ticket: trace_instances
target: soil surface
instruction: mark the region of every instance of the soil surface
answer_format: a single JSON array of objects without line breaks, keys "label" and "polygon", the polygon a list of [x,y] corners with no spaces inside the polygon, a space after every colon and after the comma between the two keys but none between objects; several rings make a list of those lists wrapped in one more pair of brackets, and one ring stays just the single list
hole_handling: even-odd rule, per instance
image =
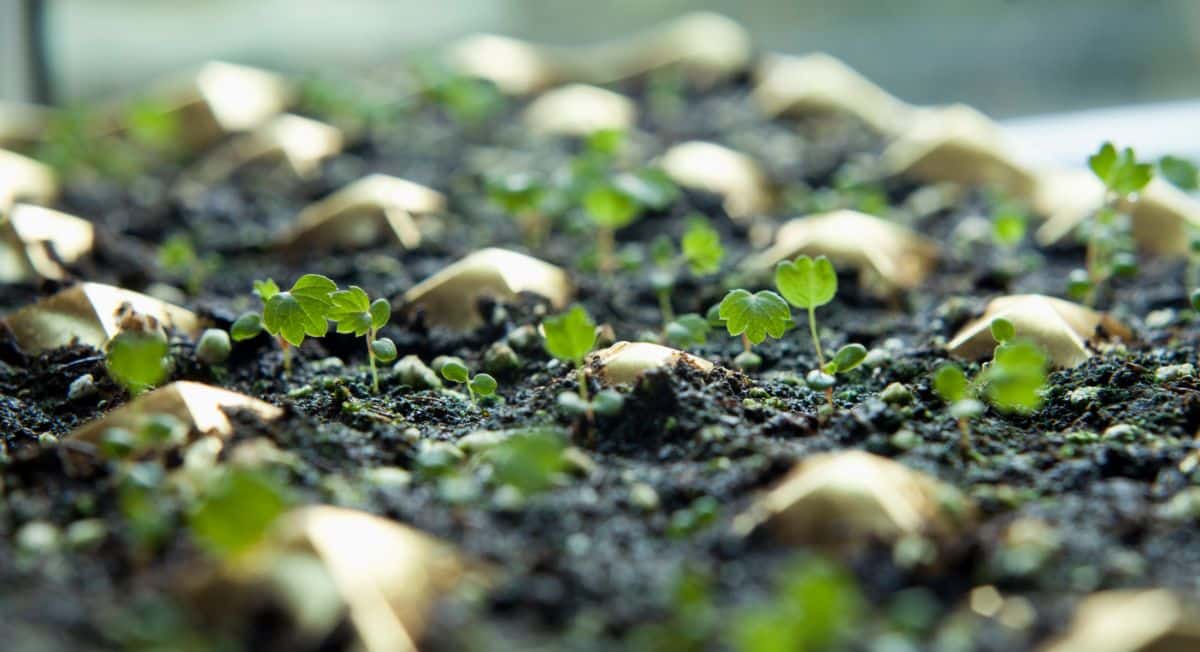
[{"label": "soil surface", "polygon": [[[1066,273],[1083,263],[1082,247],[1039,248],[1030,236],[1012,250],[995,245],[987,234],[994,203],[983,188],[952,190],[897,180],[847,184],[852,172],[881,151],[884,140],[851,118],[764,119],[742,78],[701,89],[659,73],[613,87],[638,101],[641,117],[619,154],[625,165],[642,166],[676,143],[699,139],[725,144],[759,160],[784,198],[768,222],[839,206],[871,210],[939,240],[946,255],[920,289],[888,302],[864,294],[848,269],[836,299],[818,312],[826,348],[857,341],[873,351],[869,362],[838,382],[833,415],[819,415],[824,399],[801,382],[815,362],[801,312],[799,329],[755,347],[764,364],[751,374],[734,370],[742,342],[717,328],[692,352],[719,364],[708,374],[684,368],[650,374],[625,393],[624,410],[588,426],[555,407],[558,393],[575,389],[573,372],[528,335],[548,311],[534,296],[504,305],[483,302],[487,325],[466,334],[430,328],[401,314],[403,292],[433,272],[485,245],[511,247],[570,270],[581,304],[620,339],[656,338],[663,324],[650,276],[650,242],[663,233],[677,242],[693,213],[702,212],[719,231],[727,254],[720,274],[704,279],[683,273],[671,298],[676,313],[704,313],[733,286],[757,290],[735,268],[753,249],[748,230],[726,216],[719,197],[691,191],[616,233],[625,266],[610,276],[595,271],[589,223],[576,206],[565,207],[543,246],[527,249],[515,222],[487,198],[487,181],[508,172],[561,175],[584,148],[579,139],[532,135],[518,119],[525,99],[503,100],[478,122],[464,122],[436,100],[413,95],[405,80],[376,80],[382,114],[311,179],[298,180],[271,164],[255,165],[185,201],[169,192],[181,167],[158,165],[131,182],[89,177],[69,182],[57,208],[92,220],[100,233],[97,250],[73,268],[76,277],[169,297],[225,328],[243,311],[260,307],[251,283],[270,276],[283,285],[310,271],[394,300],[395,316],[381,334],[395,340],[400,356],[458,356],[479,371],[491,346],[508,343],[518,356],[517,366],[497,371],[498,396],[473,408],[462,391],[408,387],[385,365],[379,394],[372,393],[361,339],[335,334],[305,343],[285,375],[279,349],[266,335],[237,344],[225,366],[198,363],[188,338],[176,338],[174,379],[198,380],[249,394],[285,408],[285,418],[268,424],[241,417],[232,444],[266,439],[285,459],[264,463],[296,504],[323,503],[368,510],[441,538],[493,569],[491,584],[443,600],[426,629],[423,650],[783,649],[746,646],[737,634],[782,602],[778,583],[825,563],[836,570],[829,604],[854,604],[830,616],[842,636],[810,643],[865,650],[1031,650],[1066,627],[1076,602],[1094,590],[1161,585],[1200,599],[1200,472],[1184,471],[1200,421],[1200,389],[1193,374],[1156,380],[1156,369],[1195,361],[1200,333],[1187,307],[1184,264],[1144,258],[1137,278],[1118,281],[1104,305],[1136,331],[1137,340],[1050,376],[1044,407],[1026,417],[989,410],[972,425],[977,459],[963,459],[956,422],[931,388],[931,373],[948,359],[941,346],[995,295],[1032,292],[1064,296]],[[87,478],[67,475],[57,448],[71,430],[130,399],[107,375],[101,352],[80,345],[26,357],[7,340],[0,347],[0,435],[6,448],[0,520],[0,626],[11,650],[164,649],[293,650],[284,613],[264,607],[240,619],[210,619],[179,596],[177,577],[209,559],[188,530],[185,505],[162,499],[164,529],[150,546],[137,534],[115,465]],[[798,461],[813,453],[857,448],[890,458],[959,488],[981,508],[980,522],[947,554],[917,565],[886,546],[873,545],[850,555],[784,546],[765,536],[735,537],[732,520]],[[424,242],[413,252],[388,243],[361,250],[287,258],[269,245],[305,205],[368,173],[386,173],[428,185],[448,195],[447,211],[423,220]],[[454,443],[479,430],[559,430],[572,447],[551,488],[519,497],[501,489],[473,454],[439,465],[428,442]],[[197,281],[158,263],[157,248],[171,236],[185,236],[200,257],[220,261]],[[58,290],[56,283],[0,285],[0,314]],[[972,589],[994,585],[1012,607],[998,615],[972,610]],[[316,650],[348,649],[353,639],[345,623]],[[910,390],[911,402],[885,404],[879,394],[894,382]],[[69,399],[71,383],[89,373],[95,391]],[[408,482],[384,482],[372,469],[406,469]],[[313,104],[300,111],[335,122],[346,117]],[[154,462],[171,471],[183,463],[177,453]],[[80,521],[101,531],[86,540]]]}]

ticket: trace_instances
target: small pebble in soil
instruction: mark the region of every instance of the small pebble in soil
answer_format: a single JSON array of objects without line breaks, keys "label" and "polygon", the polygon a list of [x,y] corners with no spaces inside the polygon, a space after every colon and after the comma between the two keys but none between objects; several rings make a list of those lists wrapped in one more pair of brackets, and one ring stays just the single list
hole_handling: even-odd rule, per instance
[{"label": "small pebble in soil", "polygon": [[416,355],[407,355],[393,366],[393,370],[401,384],[418,389],[434,389],[442,387],[442,382],[435,372]]},{"label": "small pebble in soil", "polygon": [[66,542],[70,547],[78,549],[85,549],[94,547],[105,539],[107,535],[107,526],[101,518],[79,519],[68,526],[66,532]]},{"label": "small pebble in soil", "polygon": [[22,526],[16,535],[16,541],[20,549],[26,552],[38,554],[45,554],[54,550],[59,545],[60,533],[57,527],[50,523],[42,521],[32,521]]},{"label": "small pebble in soil", "polygon": [[505,512],[516,512],[521,510],[525,506],[526,499],[525,495],[518,489],[511,485],[505,484],[497,489],[493,494],[492,499],[492,504],[497,510]]},{"label": "small pebble in soil", "polygon": [[910,403],[913,398],[912,392],[903,384],[898,382],[893,382],[886,386],[880,394],[880,399],[889,404],[894,405],[904,405]]},{"label": "small pebble in soil", "polygon": [[500,341],[490,346],[484,354],[483,367],[486,372],[493,375],[502,376],[516,369],[520,366],[521,361],[514,349]]},{"label": "small pebble in soil", "polygon": [[68,388],[67,397],[70,402],[93,395],[97,390],[94,378],[91,374],[85,374],[78,377],[71,382]]},{"label": "small pebble in soil", "polygon": [[869,368],[876,368],[884,365],[891,361],[893,355],[888,351],[881,348],[875,348],[868,351],[867,355],[863,359],[862,366]]},{"label": "small pebble in soil", "polygon": [[1078,406],[1094,402],[1099,399],[1102,388],[1095,386],[1085,386],[1073,390],[1069,392],[1067,397],[1069,402],[1073,405]]},{"label": "small pebble in soil", "polygon": [[1147,314],[1144,320],[1145,327],[1152,329],[1161,329],[1170,326],[1176,319],[1176,311],[1169,308],[1152,311]]},{"label": "small pebble in soil", "polygon": [[1182,363],[1184,364],[1167,365],[1160,367],[1155,370],[1155,379],[1160,382],[1168,382],[1195,375],[1195,368],[1193,364],[1189,363]]},{"label": "small pebble in soil", "polygon": [[1142,430],[1136,426],[1129,424],[1120,423],[1108,427],[1102,434],[1102,439],[1118,441],[1125,443],[1133,443],[1137,441],[1141,438]]},{"label": "small pebble in soil", "polygon": [[644,511],[652,511],[657,510],[660,504],[660,500],[658,494],[653,487],[644,483],[635,483],[630,488],[629,500],[632,505],[637,508]]},{"label": "small pebble in soil", "polygon": [[388,467],[377,467],[364,471],[363,476],[366,481],[375,487],[381,489],[395,489],[407,487],[411,482],[411,475],[407,470],[397,467],[386,466]]},{"label": "small pebble in soil", "polygon": [[744,351],[736,356],[734,360],[734,365],[741,370],[750,371],[757,369],[762,365],[762,359],[759,355],[749,351]]},{"label": "small pebble in soil", "polygon": [[910,429],[906,428],[901,428],[890,437],[889,443],[897,449],[905,451],[911,450],[919,445],[921,441],[920,437]]},{"label": "small pebble in soil", "polygon": [[38,437],[39,446],[43,449],[51,449],[57,447],[59,443],[59,438],[51,433],[41,433]]}]

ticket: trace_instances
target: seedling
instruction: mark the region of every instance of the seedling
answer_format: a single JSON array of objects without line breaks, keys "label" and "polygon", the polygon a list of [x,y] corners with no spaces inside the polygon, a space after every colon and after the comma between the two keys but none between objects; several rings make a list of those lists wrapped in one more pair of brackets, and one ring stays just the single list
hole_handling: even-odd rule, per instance
[{"label": "seedling", "polygon": [[206,488],[188,516],[188,525],[192,535],[205,551],[222,558],[232,558],[247,553],[265,538],[274,521],[283,514],[290,502],[288,497],[273,478],[259,471],[236,469],[222,469]]},{"label": "seedling", "polygon": [[336,284],[328,278],[317,274],[306,274],[298,279],[289,291],[281,291],[272,279],[254,282],[254,291],[264,303],[263,313],[248,312],[237,319],[231,327],[231,336],[236,341],[250,339],[263,330],[275,337],[283,352],[285,372],[291,372],[291,356],[290,347],[299,347],[307,337],[322,337],[328,332],[328,319],[333,306],[331,296],[337,289]]},{"label": "seedling", "polygon": [[166,239],[159,247],[157,253],[158,263],[167,271],[184,279],[184,284],[188,292],[194,295],[199,293],[208,277],[220,267],[220,257],[198,255],[190,238],[184,234],[176,234]]},{"label": "seedling", "polygon": [[597,249],[601,271],[610,274],[615,268],[615,231],[632,223],[640,216],[642,208],[633,196],[611,183],[601,183],[591,188],[583,195],[582,204],[587,215],[597,228]]},{"label": "seedling", "polygon": [[985,408],[982,397],[1000,411],[1027,414],[1040,407],[1042,400],[1041,391],[1046,382],[1047,358],[1039,348],[1029,342],[1017,340],[1014,326],[1010,321],[1000,318],[993,321],[990,326],[993,338],[998,342],[992,361],[985,364],[975,378],[969,380],[960,367],[948,363],[937,370],[934,377],[934,390],[949,406],[949,413],[957,420],[960,431],[960,448],[965,456],[975,456],[971,440],[970,421],[982,414]]},{"label": "seedling", "polygon": [[708,328],[698,329],[703,319],[697,315],[684,315],[690,318],[687,323],[677,323],[671,300],[671,294],[681,271],[685,267],[696,277],[709,276],[718,272],[725,253],[718,232],[712,228],[704,216],[698,214],[690,218],[688,228],[681,240],[678,254],[669,239],[665,237],[656,240],[651,250],[655,268],[650,275],[650,280],[659,302],[664,324],[664,337],[678,347],[692,342],[704,344]]},{"label": "seedling", "polygon": [[576,304],[566,312],[546,319],[542,324],[545,350],[556,358],[573,365],[576,370],[578,393],[562,392],[558,398],[559,405],[570,412],[586,414],[589,423],[597,412],[605,417],[619,413],[623,405],[623,397],[615,391],[605,390],[597,394],[594,400],[589,400],[587,372],[584,362],[587,355],[596,347],[596,325],[583,306]]},{"label": "seedling", "polygon": [[833,359],[827,363],[821,346],[816,319],[816,308],[829,303],[836,296],[838,284],[836,272],[831,263],[824,255],[815,259],[803,255],[791,262],[783,261],[778,264],[775,275],[776,287],[787,301],[794,306],[807,310],[810,333],[818,362],[818,368],[807,373],[806,382],[813,389],[824,390],[829,408],[833,408],[832,392],[836,374],[846,372],[858,366],[866,356],[866,348],[859,344],[847,344],[837,351]]},{"label": "seedling", "polygon": [[494,377],[486,373],[482,373],[472,376],[464,363],[458,359],[450,359],[442,364],[440,371],[442,377],[451,382],[463,384],[467,389],[472,405],[476,404],[477,396],[487,397],[493,395],[497,388],[497,382]]},{"label": "seedling", "polygon": [[1194,162],[1174,156],[1164,156],[1158,162],[1158,168],[1161,175],[1172,184],[1185,191],[1192,192],[1200,189],[1200,170]]},{"label": "seedling", "polygon": [[378,394],[379,386],[376,360],[386,363],[395,359],[397,355],[396,345],[388,338],[377,338],[378,331],[388,323],[391,315],[390,303],[382,297],[372,301],[364,290],[357,286],[352,286],[348,289],[336,291],[329,296],[332,305],[327,317],[335,322],[338,333],[352,333],[356,336],[365,338],[372,379],[372,391]]},{"label": "seedling", "polygon": [[134,312],[127,304],[122,306],[118,315],[120,330],[105,345],[106,367],[110,376],[132,394],[139,394],[160,384],[168,377],[172,363],[166,333],[155,318]]},{"label": "seedling", "polygon": [[752,345],[759,344],[769,336],[778,340],[793,325],[791,312],[787,302],[776,293],[764,290],[753,294],[743,289],[736,289],[729,292],[719,305],[718,313],[730,336],[741,336],[744,349],[734,362],[743,369],[751,369],[761,365],[761,358],[751,350]]},{"label": "seedling", "polygon": [[1068,289],[1071,295],[1092,306],[1096,302],[1098,289],[1113,276],[1133,276],[1137,270],[1136,258],[1130,232],[1129,217],[1118,210],[1122,201],[1130,200],[1150,182],[1155,168],[1150,163],[1139,163],[1132,148],[1126,148],[1119,153],[1112,143],[1106,142],[1099,151],[1088,159],[1089,167],[1105,187],[1104,205],[1098,210],[1092,221],[1084,226],[1083,233],[1086,243],[1086,270],[1075,270],[1069,278]]},{"label": "seedling", "polygon": [[858,622],[857,617],[864,609],[865,602],[851,575],[831,563],[816,559],[800,559],[780,574],[773,594],[769,599],[734,614],[729,625],[730,647],[738,652],[801,651],[839,649],[854,632]]},{"label": "seedling", "polygon": [[490,181],[487,188],[490,199],[506,213],[514,217],[520,226],[526,245],[533,249],[540,247],[549,229],[548,217],[542,207],[542,203],[549,189],[532,174],[521,173],[510,175]]},{"label": "seedling", "polygon": [[1028,229],[1029,215],[1025,208],[1017,201],[1006,198],[994,198],[993,203],[992,234],[993,241],[1003,249],[1012,252],[1024,239]]}]

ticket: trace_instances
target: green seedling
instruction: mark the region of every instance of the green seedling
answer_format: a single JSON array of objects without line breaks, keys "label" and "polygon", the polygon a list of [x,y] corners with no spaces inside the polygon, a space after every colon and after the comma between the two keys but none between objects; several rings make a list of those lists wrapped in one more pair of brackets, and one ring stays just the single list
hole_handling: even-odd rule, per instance
[{"label": "green seedling", "polygon": [[546,319],[542,324],[545,350],[556,358],[573,365],[576,371],[578,393],[564,392],[558,396],[558,404],[568,412],[585,414],[590,423],[597,413],[603,416],[613,416],[623,408],[623,396],[612,390],[605,390],[598,393],[594,400],[589,399],[587,372],[584,362],[587,355],[596,347],[596,324],[583,307],[576,304],[566,312]]},{"label": "green seedling", "polygon": [[472,376],[464,363],[455,357],[444,362],[440,368],[440,372],[443,378],[451,382],[463,384],[467,389],[471,403],[475,404],[478,396],[486,397],[494,394],[498,385],[494,377],[486,373],[482,373]]},{"label": "green seedling", "polygon": [[386,124],[396,119],[405,107],[404,102],[372,93],[375,87],[366,88],[361,85],[348,83],[344,79],[322,76],[312,76],[300,81],[298,88],[297,107],[305,114],[318,116],[352,133],[357,133],[375,126]]},{"label": "green seedling", "polygon": [[[650,275],[650,281],[658,299],[664,325],[664,338],[676,346],[683,346],[680,341],[704,344],[708,329],[697,330],[699,316],[687,323],[676,324],[674,309],[671,303],[671,294],[682,270],[686,268],[694,276],[698,278],[716,274],[720,269],[725,253],[718,233],[703,215],[698,214],[691,217],[677,253],[671,241],[665,236],[656,240],[652,246],[652,257],[655,268]],[[677,338],[672,339],[672,331]]]},{"label": "green seedling", "polygon": [[549,229],[549,219],[541,206],[550,189],[533,175],[528,173],[519,173],[492,180],[488,183],[487,189],[489,197],[499,208],[518,222],[527,246],[533,249],[540,247],[546,236]]},{"label": "green seedling", "polygon": [[139,394],[161,384],[169,375],[172,363],[167,336],[159,323],[152,317],[135,313],[123,306],[118,316],[120,329],[105,345],[106,368],[111,377],[133,395]]},{"label": "green seedling", "polygon": [[1136,274],[1137,264],[1130,228],[1129,216],[1119,210],[1123,201],[1130,201],[1151,181],[1154,171],[1153,164],[1138,162],[1132,148],[1126,148],[1119,153],[1112,143],[1106,142],[1099,151],[1088,159],[1089,167],[1105,188],[1105,201],[1092,220],[1084,225],[1083,232],[1086,243],[1086,269],[1073,271],[1068,280],[1068,291],[1074,297],[1094,306],[1100,287],[1114,276],[1131,276]]},{"label": "green seedling", "polygon": [[229,334],[223,330],[212,328],[204,331],[196,342],[195,351],[196,357],[200,362],[212,366],[223,364],[231,355],[232,347]]},{"label": "green seedling", "polygon": [[692,346],[700,346],[706,344],[708,334],[712,327],[709,320],[699,314],[689,313],[677,317],[666,325],[664,332],[664,339],[673,346],[681,349],[685,349]]},{"label": "green seedling", "polygon": [[984,399],[1002,412],[1028,414],[1040,407],[1042,400],[1041,392],[1046,383],[1047,359],[1044,353],[1032,343],[1016,339],[1015,328],[1010,321],[1000,318],[993,321],[990,326],[992,336],[997,342],[992,361],[985,364],[974,379],[968,379],[962,369],[952,364],[943,365],[935,373],[933,381],[934,390],[949,406],[949,413],[957,420],[960,431],[960,448],[965,456],[974,456],[974,450],[971,440],[970,422],[985,411]]},{"label": "green seedling", "polygon": [[216,557],[233,558],[248,553],[264,538],[275,521],[286,509],[290,502],[286,494],[270,476],[258,471],[226,468],[212,480],[188,515],[188,524],[190,532],[200,546]]},{"label": "green seedling", "polygon": [[493,472],[491,480],[497,488],[507,486],[514,488],[526,497],[549,490],[567,470],[568,466],[564,453],[567,447],[567,443],[562,433],[554,430],[534,429],[513,434],[496,446],[488,449],[482,455],[483,460],[490,464]]},{"label": "green seedling", "polygon": [[1020,202],[1007,198],[993,198],[992,237],[993,241],[1001,248],[1010,252],[1014,250],[1024,239],[1028,230],[1029,214],[1025,208]]},{"label": "green seedling", "polygon": [[276,283],[270,279],[254,282],[254,291],[264,303],[263,313],[251,312],[244,314],[233,323],[230,334],[236,342],[249,339],[264,331],[276,338],[283,352],[285,372],[291,372],[291,347],[299,347],[307,337],[323,337],[328,331],[328,319],[333,306],[331,295],[338,290],[336,284],[328,278],[317,274],[306,274],[298,279],[289,291],[281,291]]},{"label": "green seedling", "polygon": [[176,234],[166,239],[158,248],[157,257],[160,266],[169,273],[182,278],[189,294],[198,294],[203,288],[204,283],[220,266],[220,258],[216,256],[201,257],[196,251],[190,238],[184,234]]},{"label": "green seedling", "polygon": [[364,290],[357,286],[352,286],[348,289],[336,291],[329,295],[332,306],[326,316],[335,322],[338,333],[351,333],[365,339],[372,378],[372,391],[378,394],[379,384],[376,361],[385,363],[390,362],[398,356],[394,342],[388,338],[377,338],[378,333],[389,321],[391,314],[391,307],[387,299],[379,298],[372,301]]},{"label": "green seedling", "polygon": [[124,460],[147,451],[185,443],[189,432],[187,424],[170,414],[146,414],[141,420],[139,427],[134,431],[118,427],[106,429],[102,434],[99,449],[106,458],[113,460]]},{"label": "green seedling", "polygon": [[838,373],[844,373],[858,366],[866,356],[866,348],[859,344],[848,344],[839,349],[831,360],[826,362],[819,335],[816,319],[816,308],[828,304],[836,296],[838,285],[836,272],[831,262],[823,255],[815,259],[802,255],[792,262],[782,261],[777,265],[775,277],[776,286],[782,296],[793,306],[807,310],[810,334],[819,366],[807,373],[806,382],[811,388],[825,391],[828,407],[833,408],[832,390]]},{"label": "green seedling", "polygon": [[810,651],[839,649],[854,632],[865,603],[851,575],[832,563],[817,559],[803,559],[795,562],[779,575],[774,593],[769,599],[735,613],[729,625],[730,648],[736,652]]},{"label": "green seedling", "polygon": [[502,110],[506,100],[494,83],[479,78],[458,74],[434,58],[422,58],[417,60],[412,69],[425,100],[441,108],[455,122],[466,127],[477,127]]},{"label": "green seedling", "polygon": [[1159,173],[1168,181],[1184,191],[1193,192],[1200,189],[1200,170],[1194,162],[1182,158],[1173,156],[1164,156],[1158,160]]},{"label": "green seedling", "polygon": [[718,313],[730,336],[741,336],[743,344],[743,352],[734,360],[741,368],[751,369],[761,365],[761,358],[752,352],[752,345],[760,344],[769,336],[778,340],[793,325],[791,312],[787,302],[776,293],[764,290],[753,294],[743,289],[736,289],[729,292],[719,304]]},{"label": "green seedling", "polygon": [[634,197],[612,183],[602,183],[592,187],[582,196],[582,204],[585,212],[597,229],[597,252],[601,271],[610,275],[616,266],[615,249],[615,231],[632,223],[641,215],[642,207]]}]

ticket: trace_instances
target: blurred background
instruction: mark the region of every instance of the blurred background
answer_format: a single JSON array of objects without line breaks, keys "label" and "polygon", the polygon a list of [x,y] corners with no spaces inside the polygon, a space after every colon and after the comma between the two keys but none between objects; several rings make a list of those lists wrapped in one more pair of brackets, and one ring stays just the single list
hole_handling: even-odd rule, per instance
[{"label": "blurred background", "polygon": [[[1052,159],[1070,138],[1071,125],[1086,125],[1087,147],[1094,149],[1095,129],[1109,129],[1106,136],[1152,149],[1170,147],[1200,154],[1200,0],[837,0],[612,0],[605,2],[570,0],[171,0],[0,0],[0,49],[0,99],[35,98],[36,89],[21,55],[32,24],[44,34],[51,93],[58,102],[82,102],[208,58],[217,58],[290,71],[368,66],[400,60],[406,52],[434,47],[473,31],[492,31],[561,45],[591,41],[632,31],[688,11],[706,9],[723,13],[746,25],[764,49],[795,53],[823,50],[836,55],[906,101],[923,104],[965,101],[1000,119],[1138,104],[1138,110],[1069,115],[1070,121],[1016,120],[1009,123],[1036,155]],[[25,5],[43,7],[40,18],[18,17]]]}]

